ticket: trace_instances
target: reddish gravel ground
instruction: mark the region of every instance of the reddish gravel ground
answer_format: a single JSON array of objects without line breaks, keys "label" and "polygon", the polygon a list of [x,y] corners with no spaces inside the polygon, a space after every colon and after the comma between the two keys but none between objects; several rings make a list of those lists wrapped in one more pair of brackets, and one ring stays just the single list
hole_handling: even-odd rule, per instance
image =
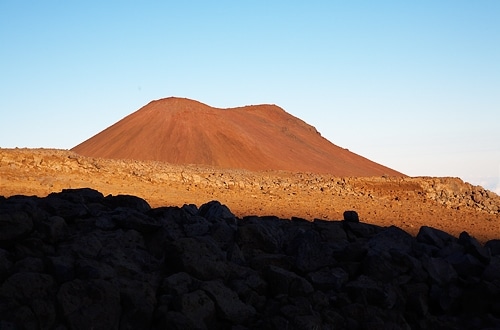
[{"label": "reddish gravel ground", "polygon": [[[479,187],[473,187],[457,179],[388,177],[373,177],[341,178],[336,176],[298,172],[273,171],[257,172],[242,170],[231,170],[199,165],[181,166],[158,162],[145,162],[83,157],[72,152],[64,150],[32,149],[0,149],[0,195],[9,196],[18,194],[42,196],[68,188],[91,187],[105,194],[129,194],[144,197],[153,207],[166,206],[180,206],[191,203],[198,206],[211,200],[218,200],[229,207],[237,216],[256,215],[273,215],[288,219],[294,216],[310,220],[317,218],[327,220],[340,220],[345,209],[358,211],[361,221],[386,226],[395,225],[415,235],[423,224],[441,229],[457,236],[464,230],[482,242],[500,237],[500,197]],[[442,195],[443,189],[448,194],[471,199],[465,192],[473,189],[485,195],[483,202],[498,209],[494,212],[458,204],[448,200],[436,200],[433,195]]]}]

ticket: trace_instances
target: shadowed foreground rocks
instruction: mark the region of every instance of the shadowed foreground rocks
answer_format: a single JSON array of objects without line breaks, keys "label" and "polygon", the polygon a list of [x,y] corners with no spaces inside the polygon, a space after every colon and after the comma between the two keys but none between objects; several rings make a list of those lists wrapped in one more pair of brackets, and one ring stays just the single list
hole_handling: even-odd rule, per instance
[{"label": "shadowed foreground rocks", "polygon": [[162,207],[153,209],[142,199],[132,196],[103,196],[100,192],[89,189],[75,189],[51,194],[44,198],[22,196],[0,197],[0,329],[351,329],[435,329],[439,328],[474,329],[500,327],[500,240],[490,240],[484,246],[464,231],[458,238],[433,228],[423,226],[415,238],[397,227],[384,227],[360,223],[355,212],[346,212],[344,221],[307,221],[296,218],[283,220],[273,216],[236,218],[228,208],[215,201],[200,206]]}]

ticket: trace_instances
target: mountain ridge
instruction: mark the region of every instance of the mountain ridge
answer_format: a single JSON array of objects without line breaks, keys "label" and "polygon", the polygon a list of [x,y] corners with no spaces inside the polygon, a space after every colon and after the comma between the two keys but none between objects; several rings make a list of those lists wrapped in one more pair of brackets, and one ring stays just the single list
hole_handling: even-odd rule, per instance
[{"label": "mountain ridge", "polygon": [[224,109],[211,107],[198,101],[175,97],[170,97],[153,101],[71,149],[75,152],[85,156],[106,158],[162,161],[175,164],[198,164],[216,166],[223,168],[239,168],[253,171],[270,170],[302,171],[333,174],[343,176],[370,176],[377,175],[406,176],[401,173],[337,146],[326,139],[312,126],[275,105],[270,104],[254,105]]}]

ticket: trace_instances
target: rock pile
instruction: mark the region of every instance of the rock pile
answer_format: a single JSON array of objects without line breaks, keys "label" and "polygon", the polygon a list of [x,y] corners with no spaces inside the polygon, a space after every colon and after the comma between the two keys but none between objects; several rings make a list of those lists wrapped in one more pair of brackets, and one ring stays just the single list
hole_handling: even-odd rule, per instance
[{"label": "rock pile", "polygon": [[238,193],[257,196],[263,194],[280,198],[290,195],[310,195],[336,197],[368,197],[372,200],[383,203],[388,201],[407,200],[419,203],[423,201],[432,202],[450,209],[468,209],[493,215],[500,215],[500,196],[479,186],[472,185],[458,178],[442,177],[339,177],[327,174],[303,173],[296,173],[280,171],[252,172],[244,170],[224,169],[200,165],[176,165],[154,161],[119,160],[85,157],[66,150],[48,149],[0,149],[0,172],[11,184],[18,182],[22,186],[30,185],[31,191],[39,187],[38,195],[71,187],[79,187],[92,185],[101,191],[107,182],[119,181],[121,185],[147,185],[155,188],[164,187],[170,189],[180,185],[184,191],[196,191],[215,192],[216,195]]},{"label": "rock pile", "polygon": [[22,196],[0,197],[0,329],[356,329],[500,328],[500,240],[492,240],[483,245],[464,232],[457,238],[437,229],[422,227],[415,238],[397,227],[382,227],[359,222],[355,211],[346,212],[344,221],[306,221],[298,218],[286,219],[251,216],[238,220],[226,206],[216,201],[197,206],[151,208],[143,199],[129,195],[105,196],[93,189],[73,189],[51,194],[44,198]]}]

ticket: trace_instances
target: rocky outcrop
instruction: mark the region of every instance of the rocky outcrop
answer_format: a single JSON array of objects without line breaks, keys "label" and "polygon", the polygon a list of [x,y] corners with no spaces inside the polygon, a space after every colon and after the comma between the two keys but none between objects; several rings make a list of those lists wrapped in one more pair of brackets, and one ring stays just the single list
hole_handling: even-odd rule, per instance
[{"label": "rocky outcrop", "polygon": [[173,189],[179,186],[185,191],[194,191],[199,190],[220,195],[224,193],[244,194],[255,197],[265,195],[270,198],[282,199],[287,196],[304,195],[324,195],[334,198],[359,197],[378,202],[380,208],[385,204],[396,204],[389,207],[396,207],[399,201],[409,200],[413,203],[434,203],[449,209],[467,209],[500,216],[500,196],[480,186],[474,186],[458,178],[444,177],[340,177],[326,174],[282,172],[252,172],[243,170],[225,169],[200,165],[176,165],[159,162],[142,162],[134,160],[116,160],[84,157],[66,150],[36,149],[0,149],[0,173],[12,184],[29,185],[31,190],[39,194],[53,191],[56,188],[79,187],[85,184],[105,188],[107,183],[118,180],[120,185],[145,185]]},{"label": "rocky outcrop", "polygon": [[435,329],[439,328],[472,329],[500,327],[500,240],[492,240],[483,245],[465,232],[456,237],[430,227],[422,227],[415,237],[394,226],[382,227],[361,222],[354,211],[345,212],[346,219],[341,221],[307,221],[297,218],[286,220],[275,217],[235,217],[227,207],[216,201],[197,206],[151,208],[144,200],[133,196],[105,196],[93,189],[74,189],[51,194],[44,198],[22,196],[0,197],[0,329],[247,329]]}]

